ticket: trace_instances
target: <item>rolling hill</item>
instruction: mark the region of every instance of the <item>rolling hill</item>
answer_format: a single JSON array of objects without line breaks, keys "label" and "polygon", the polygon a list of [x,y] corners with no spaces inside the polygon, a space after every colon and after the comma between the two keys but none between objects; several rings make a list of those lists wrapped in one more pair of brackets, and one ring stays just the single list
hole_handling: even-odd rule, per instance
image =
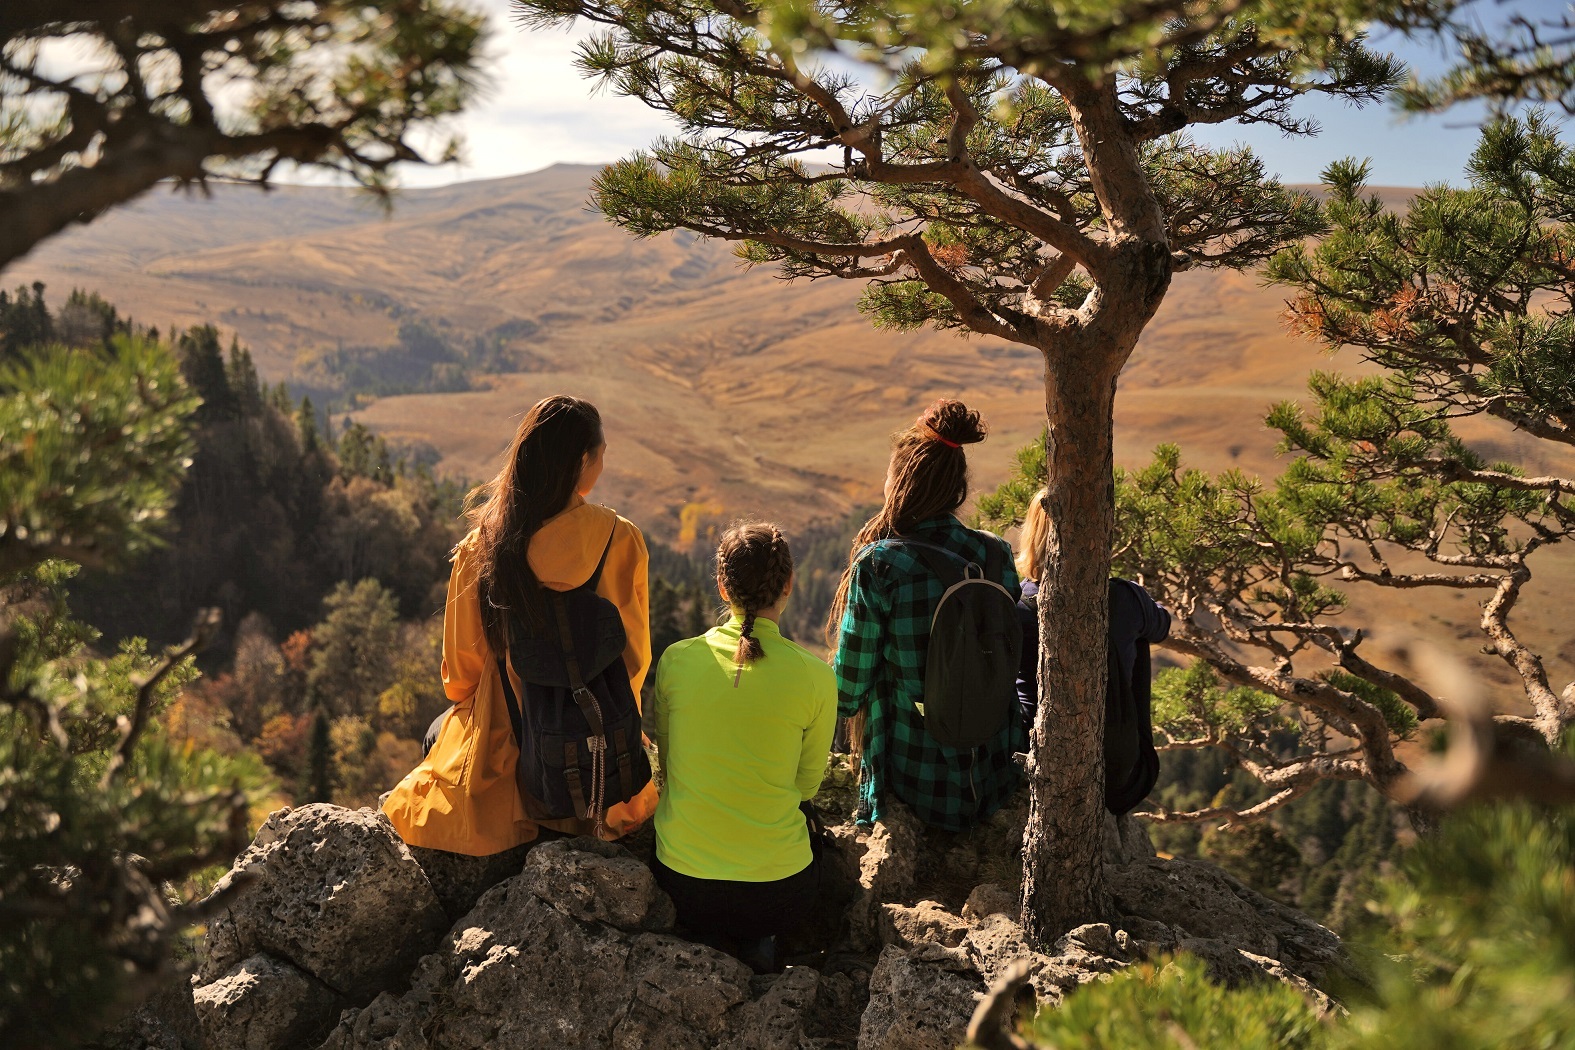
[{"label": "rolling hill", "polygon": [[[42,280],[60,297],[73,287],[96,289],[138,320],[168,328],[212,321],[249,344],[266,379],[303,383],[323,355],[337,347],[394,345],[402,325],[415,321],[450,340],[502,339],[522,370],[483,377],[469,391],[383,396],[350,413],[396,442],[434,446],[441,469],[476,479],[491,474],[522,410],[547,393],[568,392],[593,399],[607,418],[610,452],[599,498],[636,519],[656,538],[681,542],[698,520],[751,513],[798,525],[879,498],[889,435],[937,395],[959,396],[985,413],[993,433],[971,456],[977,485],[991,485],[1042,424],[1042,366],[1035,353],[990,339],[876,332],[857,311],[858,286],[828,281],[785,285],[768,272],[743,270],[726,247],[683,234],[636,241],[585,208],[592,166],[558,166],[524,176],[402,193],[389,215],[350,190],[296,187],[270,192],[218,185],[207,198],[161,192],[52,241],[4,276],[8,285]],[[1214,471],[1232,465],[1269,476],[1278,470],[1263,413],[1273,400],[1299,397],[1310,368],[1360,369],[1354,356],[1333,361],[1280,329],[1284,290],[1263,288],[1254,275],[1209,272],[1181,275],[1123,376],[1117,411],[1117,461],[1138,466],[1157,442],[1177,441],[1191,463]],[[1352,620],[1370,623],[1378,644],[1397,648],[1422,632],[1445,635],[1502,687],[1509,681],[1499,664],[1476,653],[1473,599],[1458,592],[1417,603],[1397,594],[1360,595]],[[1522,607],[1546,609],[1575,583],[1575,558],[1560,551],[1544,561]],[[1494,456],[1514,456],[1536,471],[1560,465],[1526,438],[1483,425],[1466,432]],[[1566,629],[1525,617],[1524,632],[1552,658],[1558,682],[1575,674],[1575,645]]]}]

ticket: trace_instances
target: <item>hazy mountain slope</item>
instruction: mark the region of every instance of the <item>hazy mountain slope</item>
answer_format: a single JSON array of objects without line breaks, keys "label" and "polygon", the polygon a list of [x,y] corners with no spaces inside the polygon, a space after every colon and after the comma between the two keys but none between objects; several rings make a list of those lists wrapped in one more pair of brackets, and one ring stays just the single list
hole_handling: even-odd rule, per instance
[{"label": "hazy mountain slope", "polygon": [[[292,187],[264,195],[248,188],[216,187],[210,200],[160,193],[53,241],[8,273],[7,285],[44,279],[58,298],[74,286],[97,289],[144,323],[186,325],[211,320],[240,334],[269,380],[299,378],[313,357],[336,346],[392,344],[402,322],[414,319],[466,338],[502,329],[527,333],[512,344],[529,360],[529,371],[483,379],[471,392],[386,397],[354,413],[392,438],[432,443],[443,456],[442,468],[476,478],[490,474],[520,412],[539,397],[559,390],[591,397],[606,414],[611,450],[600,497],[640,521],[654,537],[675,539],[698,520],[749,512],[797,524],[879,497],[889,434],[937,395],[959,396],[987,413],[993,437],[971,454],[977,484],[994,484],[1017,446],[1037,435],[1042,422],[1042,368],[1036,354],[992,340],[875,332],[855,308],[859,287],[828,281],[786,286],[766,271],[743,271],[725,246],[683,235],[636,241],[584,208],[593,167],[559,166],[529,175],[402,194],[390,218],[349,190]],[[1359,369],[1351,355],[1330,360],[1280,328],[1285,289],[1263,288],[1252,274],[1182,274],[1123,376],[1117,411],[1117,460],[1138,466],[1159,441],[1176,441],[1197,466],[1275,473],[1274,438],[1260,422],[1271,401],[1301,395],[1310,368]],[[1477,654],[1475,595],[1358,594],[1352,621],[1371,624],[1377,646],[1399,646],[1422,634],[1457,637],[1456,649],[1500,684],[1509,682],[1496,660]],[[1548,609],[1575,584],[1575,558],[1554,551],[1529,589],[1523,607]],[[1575,674],[1575,644],[1567,628],[1522,617],[1526,636],[1547,651],[1558,683]],[[1575,468],[1505,429],[1468,428],[1495,455],[1518,457],[1532,469]],[[1385,191],[1398,204],[1407,191]]]}]

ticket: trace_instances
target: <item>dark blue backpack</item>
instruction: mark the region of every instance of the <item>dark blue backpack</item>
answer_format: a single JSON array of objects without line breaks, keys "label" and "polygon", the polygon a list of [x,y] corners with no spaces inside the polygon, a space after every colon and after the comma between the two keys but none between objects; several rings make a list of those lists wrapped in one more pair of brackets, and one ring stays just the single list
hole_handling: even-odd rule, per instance
[{"label": "dark blue backpack", "polygon": [[515,775],[527,815],[534,820],[576,818],[593,820],[600,834],[608,807],[632,799],[653,777],[642,743],[640,713],[622,657],[627,639],[617,605],[596,593],[612,542],[611,535],[595,571],[587,583],[567,592],[546,591],[546,624],[535,631],[515,617],[510,617],[508,658],[521,682],[523,697],[516,698],[503,659],[498,660],[505,696],[520,753]]}]

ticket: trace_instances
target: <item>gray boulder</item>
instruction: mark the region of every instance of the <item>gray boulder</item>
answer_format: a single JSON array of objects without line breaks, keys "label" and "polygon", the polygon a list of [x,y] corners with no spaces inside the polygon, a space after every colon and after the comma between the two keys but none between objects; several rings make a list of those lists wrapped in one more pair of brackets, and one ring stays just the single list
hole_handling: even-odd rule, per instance
[{"label": "gray boulder", "polygon": [[456,921],[472,908],[481,895],[495,885],[517,874],[522,870],[526,855],[535,843],[529,843],[491,856],[472,856],[445,851],[412,846],[408,847],[413,857],[422,869],[446,916],[452,921]]},{"label": "gray boulder", "polygon": [[186,973],[178,972],[150,998],[129,1015],[92,1041],[90,1045],[96,1050],[203,1050],[203,1041],[193,1003],[192,987]]},{"label": "gray boulder", "polygon": [[863,1013],[857,1044],[858,1050],[953,1050],[964,1043],[968,1021],[985,988],[964,950],[932,944],[909,948],[893,944],[884,949],[870,978],[869,1003]]},{"label": "gray boulder", "polygon": [[[1350,964],[1338,936],[1294,909],[1265,897],[1214,865],[1197,861],[1154,858],[1108,871],[1107,877],[1118,911],[1138,933],[1132,918],[1163,927],[1166,941],[1212,941],[1233,950],[1276,961],[1284,970],[1319,986],[1332,974],[1349,972]],[[1216,979],[1230,980],[1241,972],[1232,966],[1232,974],[1221,970]],[[1198,954],[1219,959],[1219,952],[1207,953],[1191,948]],[[1174,951],[1174,944],[1159,946]]]},{"label": "gray boulder", "polygon": [[245,871],[253,880],[230,907],[210,923],[194,996],[199,1024],[208,1050],[283,1050],[317,1042],[331,1028],[342,1008],[364,1004],[382,991],[404,985],[414,964],[436,944],[449,922],[421,867],[381,813],[319,804],[273,813],[227,876]]},{"label": "gray boulder", "polygon": [[195,990],[193,997],[197,1017],[209,1046],[226,1050],[271,1050],[312,1045],[329,1032],[343,1000],[319,980],[289,964],[264,954],[256,954],[237,964],[224,974]]},{"label": "gray boulder", "polygon": [[871,949],[878,943],[882,904],[910,899],[915,889],[922,827],[913,812],[896,800],[891,800],[886,807],[883,820],[869,831],[862,856],[858,859],[858,889],[845,914],[850,943],[858,948]]},{"label": "gray boulder", "polygon": [[762,980],[732,956],[670,935],[674,907],[643,864],[616,846],[587,839],[550,842],[531,851],[522,873],[490,890],[415,969],[407,993],[382,995],[363,1010],[347,1012],[321,1050],[480,1050],[484,1047],[537,1047],[792,1048],[807,1047],[808,1013],[818,999],[819,975],[796,969]]},{"label": "gray boulder", "polygon": [[363,1002],[403,982],[417,959],[428,952],[448,926],[448,920],[421,867],[381,813],[315,804],[272,814],[232,870],[250,872],[255,881],[211,927],[199,984],[215,980],[242,960],[261,952],[288,962],[352,1002]]}]

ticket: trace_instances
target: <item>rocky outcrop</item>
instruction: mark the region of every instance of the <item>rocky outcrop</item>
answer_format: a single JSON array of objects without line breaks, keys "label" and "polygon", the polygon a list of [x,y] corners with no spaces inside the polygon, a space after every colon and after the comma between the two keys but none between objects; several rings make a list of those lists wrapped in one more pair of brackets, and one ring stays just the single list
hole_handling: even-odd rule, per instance
[{"label": "rocky outcrop", "polygon": [[495,855],[478,857],[412,846],[410,852],[426,876],[433,891],[450,922],[455,921],[469,911],[485,891],[521,871],[531,843]]},{"label": "rocky outcrop", "polygon": [[484,1047],[671,1047],[800,1048],[814,1045],[808,1033],[821,975],[801,967],[760,979],[731,955],[672,936],[673,908],[644,865],[619,847],[588,839],[550,842],[531,851],[522,873],[489,891],[417,968],[407,993],[385,993],[363,1010],[347,1014],[322,1050],[479,1050]]},{"label": "rocky outcrop", "polygon": [[590,839],[554,840],[488,859],[406,848],[379,813],[315,805],[273,815],[235,866],[255,881],[211,926],[195,990],[174,1010],[189,1038],[141,1012],[121,1050],[479,1050],[484,1047],[719,1047],[728,1050],[937,1050],[961,1045],[970,1015],[988,987],[1022,960],[1039,1002],[1052,1005],[1080,986],[1162,953],[1191,951],[1223,982],[1281,979],[1327,1005],[1316,985],[1346,965],[1337,940],[1326,930],[1205,863],[1159,859],[1136,821],[1110,822],[1103,845],[1118,917],[1072,931],[1047,950],[1035,950],[1018,924],[1015,867],[1025,812],[1008,809],[965,836],[927,831],[899,804],[873,832],[834,827],[820,914],[812,929],[784,945],[795,964],[779,974],[758,975],[729,955],[677,936],[673,907],[636,851]]},{"label": "rocky outcrop", "polygon": [[380,813],[319,804],[274,813],[226,878],[245,872],[253,883],[211,924],[193,995],[202,1032],[210,1050],[268,1050],[306,1045],[332,1028],[342,1008],[364,1004],[383,991],[402,986],[418,960],[434,946],[450,923],[422,868]]},{"label": "rocky outcrop", "polygon": [[182,976],[176,976],[129,1016],[89,1044],[95,1050],[204,1050],[204,1042],[197,1020],[190,983]]},{"label": "rocky outcrop", "polygon": [[[1151,859],[1110,869],[1107,877],[1117,908],[1137,937],[1158,950],[1187,950],[1206,958],[1215,978],[1237,984],[1244,972],[1235,963],[1216,965],[1222,951],[1199,943],[1206,942],[1232,950],[1240,957],[1252,956],[1276,962],[1279,969],[1317,985],[1332,975],[1350,967],[1339,940],[1332,932],[1293,909],[1263,896],[1214,865],[1196,861]],[[1270,967],[1253,962],[1254,968],[1277,977]]]},{"label": "rocky outcrop", "polygon": [[893,944],[883,949],[870,980],[870,1001],[862,1016],[857,1045],[858,1050],[953,1050],[965,1041],[967,1023],[984,988],[964,951],[936,944],[904,947]]}]

